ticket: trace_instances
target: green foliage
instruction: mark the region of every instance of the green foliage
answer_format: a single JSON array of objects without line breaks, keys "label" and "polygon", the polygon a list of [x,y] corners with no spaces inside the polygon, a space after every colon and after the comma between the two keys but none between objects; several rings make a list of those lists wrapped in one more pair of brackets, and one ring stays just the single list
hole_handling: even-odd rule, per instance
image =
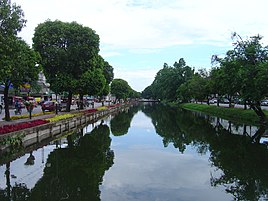
[{"label": "green foliage", "polygon": [[258,35],[257,36],[253,36],[246,40],[244,40],[238,35],[235,32],[233,35],[234,44],[234,49],[227,52],[225,58],[219,58],[216,56],[213,57],[213,61],[220,64],[220,68],[218,71],[218,75],[217,80],[220,84],[220,89],[221,93],[229,97],[229,101],[235,95],[240,97],[247,101],[259,117],[262,123],[267,123],[267,120],[260,106],[260,101],[266,97],[268,93],[268,89],[266,85],[267,81],[268,73],[268,47],[263,47],[260,41],[261,41],[262,37]]},{"label": "green foliage", "polygon": [[111,84],[111,92],[116,98],[117,99],[127,99],[125,98],[129,97],[131,90],[131,88],[127,82],[128,81],[126,81],[122,79],[114,79]]},{"label": "green foliage", "polygon": [[26,43],[26,42],[17,37],[17,33],[25,26],[26,19],[25,21],[23,12],[20,7],[15,4],[11,5],[11,1],[7,0],[1,0],[0,3],[0,61],[0,78],[1,82],[4,86],[5,106],[6,104],[5,113],[5,117],[9,122],[10,118],[8,103],[8,93],[10,85],[13,84],[13,87],[16,89],[22,84],[27,82],[32,83],[38,79],[38,73],[40,72],[40,68],[35,65],[39,63],[39,57]]},{"label": "green foliage", "polygon": [[78,81],[78,86],[77,86],[79,94],[97,95],[99,93],[103,91],[106,85],[106,81],[102,69],[98,68],[93,68],[95,69],[88,70],[84,73],[82,74],[80,79]]},{"label": "green foliage", "polygon": [[177,90],[177,98],[183,102],[188,102],[192,99],[199,100],[203,100],[207,97],[209,93],[208,91],[209,89],[208,84],[207,74],[205,70],[203,70],[198,73],[194,74],[192,78],[184,83],[180,85],[180,86]]},{"label": "green foliage", "polygon": [[[252,110],[246,110],[239,108],[225,108],[221,107],[213,106],[202,104],[187,103],[185,104],[181,104],[180,107],[190,110],[203,112],[204,113],[231,120],[235,122],[246,123],[257,125],[259,124],[259,119],[255,112]],[[268,116],[268,112],[266,110],[265,112],[266,116]]]},{"label": "green foliage", "polygon": [[[0,32],[0,37],[2,41],[2,39],[6,39],[9,37],[16,36],[19,31],[25,26],[26,21],[24,18],[24,14],[20,6],[18,6],[15,4],[11,4],[11,1],[9,0],[0,0],[0,23],[1,27]],[[0,48],[2,46],[1,44]]]},{"label": "green foliage", "polygon": [[174,63],[173,66],[169,66],[165,63],[163,67],[157,74],[153,82],[150,87],[146,88],[144,92],[143,93],[143,98],[147,98],[151,97],[156,99],[167,100],[171,101],[176,100],[177,97],[176,92],[178,88],[192,77],[194,73],[192,69],[188,66],[186,64],[183,58],[182,57],[179,61]]},{"label": "green foliage", "polygon": [[7,145],[11,146],[12,149],[17,147],[17,148],[21,146],[22,145],[22,141],[25,136],[25,134],[19,134],[15,136],[9,136],[3,139],[1,142],[2,145]]},{"label": "green foliage", "polygon": [[[98,54],[99,50],[99,37],[93,29],[83,26],[75,22],[70,23],[66,23],[59,21],[51,21],[49,20],[38,25],[35,30],[33,41],[33,46],[35,50],[39,52],[42,58],[41,62],[44,69],[44,73],[49,83],[52,90],[57,93],[62,93],[66,91],[71,95],[74,93],[79,93],[81,97],[84,94],[96,95],[101,92],[105,87],[106,81],[108,84],[113,77],[112,67]],[[69,107],[71,99],[69,99]]]}]

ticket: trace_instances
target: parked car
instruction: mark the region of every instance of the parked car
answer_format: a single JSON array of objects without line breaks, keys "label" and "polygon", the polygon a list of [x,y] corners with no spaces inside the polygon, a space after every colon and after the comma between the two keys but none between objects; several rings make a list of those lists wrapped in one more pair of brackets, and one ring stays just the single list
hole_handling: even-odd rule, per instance
[{"label": "parked car", "polygon": [[[56,103],[53,101],[45,101],[42,105],[41,107],[43,112],[46,111],[55,111],[56,107]],[[61,111],[61,107],[62,106],[58,105],[58,111]]]},{"label": "parked car", "polygon": [[222,103],[229,104],[230,102],[227,98],[223,98],[219,101]]},{"label": "parked car", "polygon": [[261,103],[262,106],[268,106],[268,100],[262,100]]},{"label": "parked car", "polygon": [[212,98],[214,99],[210,99],[209,102],[211,104],[217,103],[217,98]]}]

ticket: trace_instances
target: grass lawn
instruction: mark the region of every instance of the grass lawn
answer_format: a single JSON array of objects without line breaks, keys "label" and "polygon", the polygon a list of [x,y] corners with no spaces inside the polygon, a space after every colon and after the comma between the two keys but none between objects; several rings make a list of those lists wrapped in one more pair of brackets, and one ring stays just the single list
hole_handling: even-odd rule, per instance
[{"label": "grass lawn", "polygon": [[[188,110],[197,111],[201,112],[222,118],[234,121],[234,122],[245,123],[255,125],[259,125],[259,118],[253,110],[248,110],[250,109],[245,110],[241,108],[234,108],[218,107],[214,105],[201,104],[189,103],[183,103],[185,104],[180,104],[180,108],[181,107]],[[264,110],[265,115],[268,117],[268,111]]]}]

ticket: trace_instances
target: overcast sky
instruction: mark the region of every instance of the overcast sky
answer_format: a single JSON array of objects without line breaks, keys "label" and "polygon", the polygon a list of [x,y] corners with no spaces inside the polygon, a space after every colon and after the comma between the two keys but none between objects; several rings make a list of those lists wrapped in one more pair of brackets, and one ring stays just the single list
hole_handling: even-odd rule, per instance
[{"label": "overcast sky", "polygon": [[115,78],[121,78],[126,80],[132,88],[138,91],[142,91],[145,87],[151,84],[157,72],[162,68],[164,63],[171,65],[180,58],[184,58],[187,64],[195,69],[204,68],[211,69],[210,59],[213,54],[224,55],[227,50],[231,49],[231,33],[236,32],[245,38],[258,34],[264,37],[262,41],[264,45],[268,45],[268,0],[262,0],[249,1],[241,0],[125,0],[15,0],[11,1],[21,6],[24,12],[27,23],[20,35],[30,46],[32,43],[32,39],[35,27],[40,23],[44,22],[48,19],[53,20],[60,20],[64,22],[70,22],[75,21],[91,28],[100,36],[100,53],[104,59],[110,63],[114,68]]}]

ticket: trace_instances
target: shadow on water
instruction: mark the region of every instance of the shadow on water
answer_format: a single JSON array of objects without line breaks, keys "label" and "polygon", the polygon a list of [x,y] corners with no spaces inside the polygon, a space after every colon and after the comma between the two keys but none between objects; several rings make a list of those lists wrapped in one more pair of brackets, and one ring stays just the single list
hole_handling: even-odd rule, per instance
[{"label": "shadow on water", "polygon": [[223,172],[220,176],[211,174],[211,186],[221,186],[225,187],[226,192],[232,194],[235,200],[264,200],[268,199],[268,150],[266,145],[259,143],[261,138],[267,129],[263,127],[259,128],[234,124],[228,121],[222,120],[217,118],[178,109],[171,108],[160,105],[155,105],[151,106],[144,106],[142,110],[148,117],[150,117],[158,135],[162,137],[165,148],[171,142],[182,154],[188,145],[193,146],[199,154],[203,154],[210,153],[210,164]]},{"label": "shadow on water", "polygon": [[[113,164],[114,154],[110,147],[111,143],[110,130],[107,125],[100,124],[100,125],[94,128],[90,133],[83,135],[81,132],[74,135],[67,136],[68,144],[65,148],[57,148],[49,154],[44,172],[41,178],[32,189],[28,189],[25,183],[17,183],[12,187],[10,183],[10,163],[6,163],[6,189],[0,189],[0,201],[9,201],[13,200],[20,201],[57,201],[64,200],[77,201],[90,200],[95,201],[100,200],[100,192],[99,187],[102,181],[105,171],[109,169]],[[32,164],[33,157],[27,162]]]}]

